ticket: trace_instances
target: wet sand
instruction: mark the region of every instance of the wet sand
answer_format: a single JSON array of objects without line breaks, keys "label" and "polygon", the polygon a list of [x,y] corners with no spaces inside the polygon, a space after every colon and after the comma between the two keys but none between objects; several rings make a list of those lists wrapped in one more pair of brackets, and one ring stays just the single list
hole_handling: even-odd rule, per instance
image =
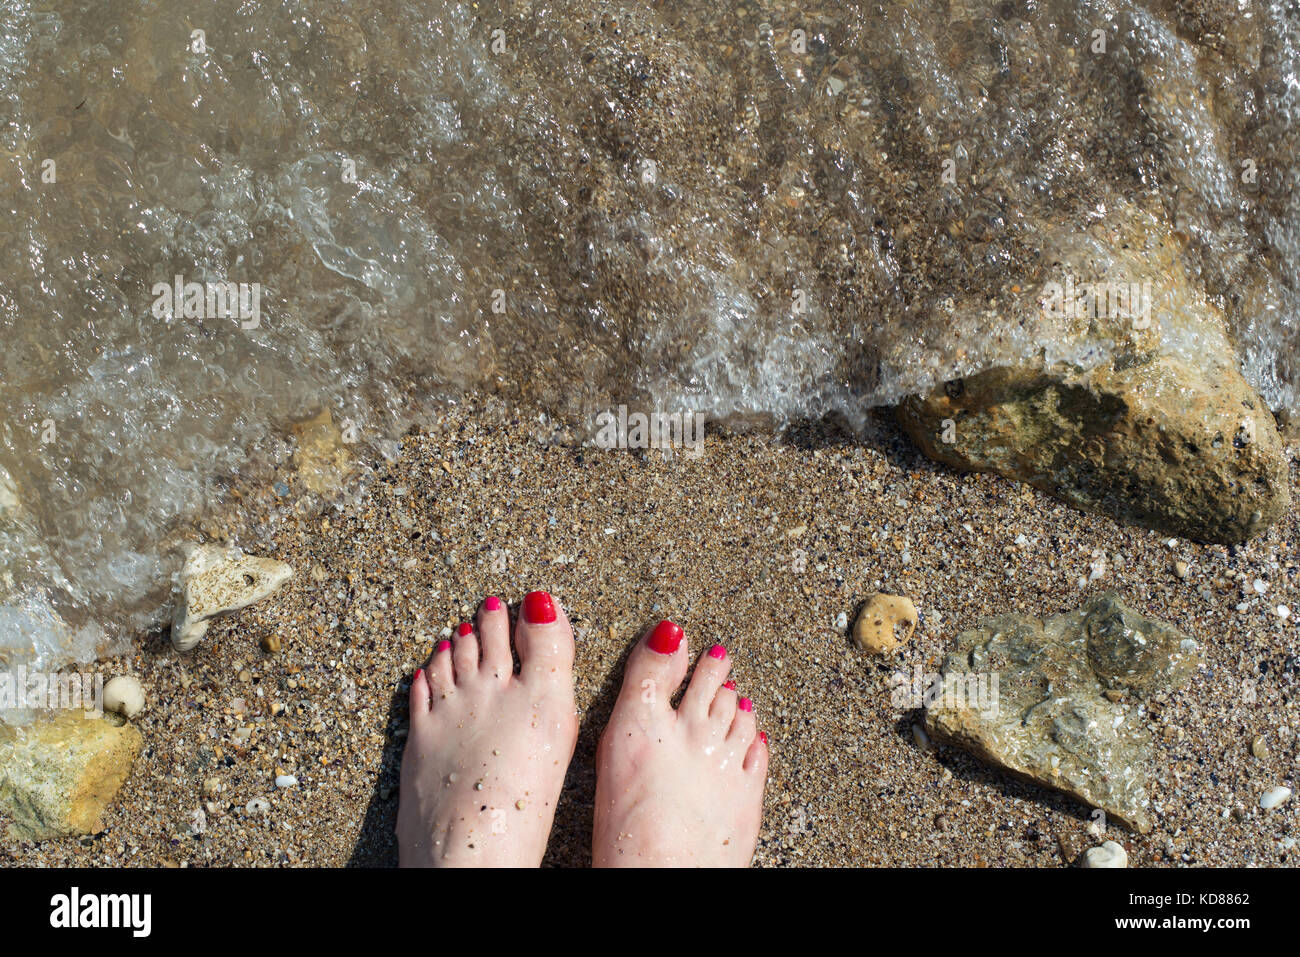
[{"label": "wet sand", "polygon": [[[1300,800],[1263,812],[1257,799],[1274,784],[1297,788],[1300,718],[1298,614],[1283,622],[1275,606],[1300,610],[1300,514],[1244,547],[1202,546],[1074,511],[1040,493],[992,476],[959,475],[922,458],[884,415],[862,441],[821,425],[774,436],[710,434],[699,457],[577,447],[531,412],[486,399],[461,404],[406,439],[396,464],[378,459],[348,503],[291,514],[260,544],[241,531],[241,544],[293,564],[298,574],[280,593],[213,628],[194,654],[179,656],[159,632],[104,670],[140,676],[150,705],[136,720],[146,748],[95,837],[0,847],[0,863],[104,865],[381,865],[393,863],[398,766],[406,728],[402,699],[413,666],[488,593],[515,604],[529,588],[545,588],[562,600],[578,630],[577,687],[582,729],[546,860],[553,865],[589,862],[595,746],[618,687],[624,655],[645,627],[666,616],[683,625],[695,655],[719,639],[734,656],[734,677],[771,738],[772,762],[757,865],[1064,866],[1061,842],[1088,845],[1089,808],[980,764],[954,748],[923,749],[911,733],[919,715],[892,707],[887,682],[893,670],[934,669],[955,633],[987,615],[1010,611],[1046,615],[1074,608],[1089,594],[1114,588],[1139,610],[1175,624],[1203,644],[1206,663],[1187,688],[1160,701],[1148,717],[1156,744],[1155,830],[1142,838],[1112,825],[1105,835],[1127,846],[1131,865],[1294,865]],[[876,589],[911,596],[922,615],[917,635],[893,660],[873,658],[851,646],[846,632],[860,604]],[[245,811],[254,797],[271,802],[265,817]],[[277,773],[295,774],[298,786],[277,791]],[[1250,753],[1257,734],[1268,747],[1264,759]],[[1190,565],[1185,581],[1172,570],[1179,559]],[[199,835],[192,816],[209,802]],[[1291,450],[1293,488],[1300,463]]]}]

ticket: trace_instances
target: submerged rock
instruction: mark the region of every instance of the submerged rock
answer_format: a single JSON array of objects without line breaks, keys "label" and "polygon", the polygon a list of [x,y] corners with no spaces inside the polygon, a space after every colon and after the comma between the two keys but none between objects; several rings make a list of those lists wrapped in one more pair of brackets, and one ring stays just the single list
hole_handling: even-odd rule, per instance
[{"label": "submerged rock", "polygon": [[993,472],[1028,483],[1075,506],[1184,537],[1206,542],[1237,543],[1259,534],[1284,515],[1290,503],[1289,476],[1282,443],[1272,414],[1230,360],[1197,369],[1177,358],[1126,355],[1077,376],[1045,373],[1028,368],[999,368],[954,381],[928,395],[907,400],[898,410],[904,427],[927,455],[954,467]]},{"label": "submerged rock", "polygon": [[186,651],[195,647],[205,634],[212,618],[241,609],[272,594],[293,575],[292,567],[280,561],[247,555],[236,548],[205,545],[195,548],[185,563],[178,580],[180,595],[174,615],[171,636],[172,643],[178,650]]},{"label": "submerged rock", "polygon": [[1079,610],[1045,620],[1009,614],[984,621],[979,628],[962,633],[941,668],[941,684],[926,711],[926,725],[932,735],[1031,781],[1052,787],[1103,810],[1108,816],[1143,834],[1152,828],[1146,784],[1153,760],[1153,745],[1131,697],[1179,687],[1189,679],[1200,661],[1197,645],[1170,626],[1144,617],[1110,593],[1089,599]]},{"label": "submerged rock", "polygon": [[99,831],[102,814],[128,776],[144,742],[139,732],[132,726],[74,711],[21,728],[0,728],[0,811],[8,820],[8,838],[15,840],[40,840]]}]

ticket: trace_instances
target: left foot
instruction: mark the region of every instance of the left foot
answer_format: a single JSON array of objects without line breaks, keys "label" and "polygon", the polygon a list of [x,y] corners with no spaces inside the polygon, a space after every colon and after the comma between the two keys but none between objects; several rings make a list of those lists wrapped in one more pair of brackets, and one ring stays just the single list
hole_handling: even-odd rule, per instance
[{"label": "left foot", "polygon": [[428,664],[415,672],[410,691],[410,728],[402,765],[397,833],[401,866],[495,866],[536,867],[541,863],[568,765],[576,743],[578,724],[572,677],[574,645],[571,627],[562,609],[546,592],[531,592],[525,597],[513,637],[522,664],[519,675],[513,673],[508,612],[500,599],[488,598],[478,612],[477,627],[462,623],[452,641],[440,641]]}]

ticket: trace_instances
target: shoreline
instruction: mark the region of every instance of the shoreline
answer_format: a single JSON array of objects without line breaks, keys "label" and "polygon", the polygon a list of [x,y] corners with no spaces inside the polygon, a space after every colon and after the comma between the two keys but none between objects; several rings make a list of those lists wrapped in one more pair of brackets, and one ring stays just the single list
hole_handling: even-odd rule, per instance
[{"label": "shoreline", "polygon": [[[911,732],[918,714],[891,706],[889,674],[934,670],[957,632],[1004,611],[1047,617],[1108,589],[1200,642],[1206,662],[1185,689],[1163,696],[1148,717],[1156,748],[1153,833],[1140,837],[1113,825],[1104,836],[1126,845],[1132,864],[1295,865],[1297,852],[1282,843],[1300,836],[1297,802],[1262,812],[1257,797],[1275,784],[1296,787],[1300,732],[1297,620],[1280,621],[1270,608],[1300,603],[1300,516],[1295,506],[1275,528],[1244,546],[1202,546],[1079,512],[1033,489],[990,475],[960,475],[925,459],[882,414],[863,442],[820,425],[771,434],[707,435],[699,456],[576,447],[539,440],[536,410],[477,397],[441,412],[404,439],[397,463],[372,458],[359,486],[330,507],[282,515],[257,553],[293,564],[297,574],[279,593],[214,626],[194,653],[178,655],[159,631],[103,670],[137,675],[144,684],[148,709],[134,720],[146,747],[95,837],[0,847],[0,863],[66,865],[391,864],[406,681],[435,641],[490,593],[514,605],[528,588],[547,588],[565,605],[579,634],[575,681],[582,725],[546,863],[588,864],[595,744],[616,693],[626,650],[646,626],[665,616],[683,625],[694,656],[716,639],[726,644],[773,752],[756,865],[1063,865],[1061,840],[1092,846],[1088,808],[946,747],[922,749]],[[921,614],[916,636],[890,659],[875,659],[853,647],[847,633],[862,602],[877,589],[909,596]],[[1242,585],[1265,580],[1266,594],[1246,600]],[[219,532],[259,526],[248,513]],[[1267,758],[1251,755],[1255,735],[1267,741]],[[265,816],[245,809],[259,797],[271,804]],[[297,776],[295,788],[275,788],[281,772]],[[1292,447],[1288,457],[1295,492],[1300,464]],[[278,653],[261,649],[271,634],[281,639]],[[1189,563],[1186,580],[1173,573],[1175,560]],[[1104,572],[1081,588],[1101,557]]]}]

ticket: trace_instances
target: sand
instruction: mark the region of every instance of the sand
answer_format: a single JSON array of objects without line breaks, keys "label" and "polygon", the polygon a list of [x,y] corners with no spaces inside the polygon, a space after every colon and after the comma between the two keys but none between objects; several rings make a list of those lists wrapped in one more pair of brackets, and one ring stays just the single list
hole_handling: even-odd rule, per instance
[{"label": "sand", "polygon": [[[97,836],[0,847],[0,863],[68,865],[391,865],[398,768],[406,727],[402,698],[412,670],[444,630],[470,615],[481,597],[495,593],[514,605],[528,588],[547,588],[565,605],[579,632],[576,683],[582,730],[547,855],[550,865],[589,863],[595,746],[619,684],[623,657],[642,630],[664,616],[683,625],[694,654],[721,640],[734,657],[734,676],[770,737],[772,759],[756,865],[1065,866],[1061,843],[1090,846],[1089,808],[980,764],[954,748],[926,749],[912,736],[918,713],[892,708],[888,675],[935,667],[956,633],[987,615],[1009,611],[1046,615],[1073,608],[1090,594],[1114,588],[1139,610],[1173,623],[1203,644],[1207,662],[1189,685],[1148,714],[1156,745],[1155,830],[1140,838],[1112,824],[1105,834],[1127,847],[1132,865],[1294,865],[1300,800],[1263,812],[1257,799],[1273,785],[1297,788],[1299,613],[1283,622],[1277,604],[1300,611],[1300,515],[1295,511],[1262,538],[1240,547],[1197,545],[1073,510],[1032,489],[991,476],[961,475],[924,460],[884,415],[862,440],[820,425],[781,434],[709,435],[699,456],[577,447],[535,411],[473,398],[407,436],[396,463],[376,459],[347,503],[289,513],[256,549],[295,566],[293,582],[264,602],[215,625],[194,654],[174,653],[162,632],[141,638],[134,653],[106,665],[107,675],[133,671],[144,683],[149,709],[135,720],[147,745]],[[872,658],[850,645],[847,629],[861,603],[876,589],[910,596],[922,614],[915,638],[891,659]],[[252,499],[227,532],[263,522]],[[255,797],[270,802],[265,816],[245,810]],[[296,787],[276,789],[278,773],[294,774]],[[1268,749],[1262,760],[1250,751],[1257,735]]]}]

